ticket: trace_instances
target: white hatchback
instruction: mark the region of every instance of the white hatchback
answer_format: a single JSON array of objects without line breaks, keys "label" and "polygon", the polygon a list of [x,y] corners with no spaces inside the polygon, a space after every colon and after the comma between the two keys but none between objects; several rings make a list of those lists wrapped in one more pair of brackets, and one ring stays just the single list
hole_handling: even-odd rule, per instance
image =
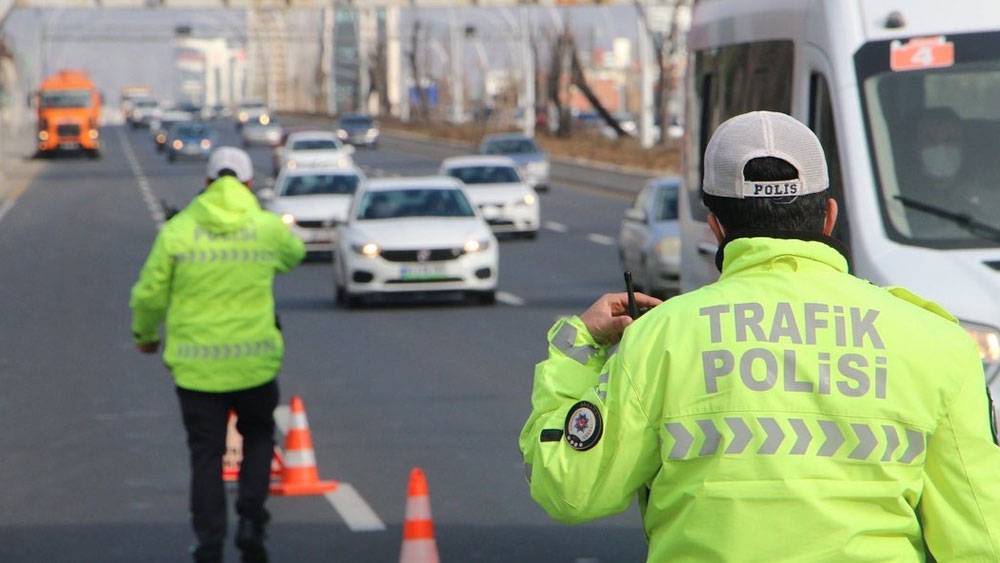
[{"label": "white hatchback", "polygon": [[363,297],[388,293],[462,292],[485,304],[494,304],[498,277],[498,252],[496,238],[468,200],[459,181],[446,177],[380,179],[365,183],[357,193],[347,222],[338,229],[335,281],[338,304],[349,307],[357,306]]},{"label": "white hatchback", "polygon": [[287,168],[293,170],[300,168],[330,167],[349,168],[354,166],[352,155],[355,150],[353,146],[343,144],[334,133],[325,131],[301,131],[289,134],[284,145],[277,148],[275,154],[274,173],[278,174],[282,169]]},{"label": "white hatchback", "polygon": [[511,158],[500,156],[463,156],[446,159],[442,164],[440,171],[441,175],[450,176],[462,181],[469,198],[493,230],[498,233],[514,233],[534,239],[539,229],[540,213],[538,197],[534,189],[521,178],[515,162]]},{"label": "white hatchback", "polygon": [[305,243],[307,251],[313,253],[333,253],[335,249],[336,227],[346,221],[354,194],[364,180],[363,172],[355,168],[312,168],[308,169],[284,169],[275,182],[274,188],[259,191],[258,195],[267,209],[280,215],[283,221]]}]

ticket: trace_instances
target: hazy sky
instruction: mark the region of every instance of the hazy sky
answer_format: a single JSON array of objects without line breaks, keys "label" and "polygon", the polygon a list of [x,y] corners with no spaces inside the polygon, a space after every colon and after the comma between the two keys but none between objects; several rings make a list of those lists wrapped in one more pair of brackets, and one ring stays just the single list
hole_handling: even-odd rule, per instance
[{"label": "hazy sky", "polygon": [[[88,71],[112,103],[116,103],[118,90],[125,84],[146,84],[163,93],[172,92],[174,84],[172,38],[176,25],[192,25],[194,36],[220,36],[239,37],[244,34],[244,13],[237,10],[217,10],[35,9],[22,9],[12,13],[1,30],[9,46],[16,52],[24,77],[29,84],[37,84],[42,73],[42,59],[49,74],[61,68],[78,68]],[[571,23],[584,50],[590,47],[609,48],[613,39],[620,36],[633,38],[636,31],[635,11],[631,6],[556,8],[527,8],[529,22],[540,29],[553,28],[564,18]],[[474,25],[488,60],[496,66],[507,66],[509,49],[504,44],[511,39],[512,29],[509,21],[518,21],[516,10],[507,10],[507,18],[499,9],[463,8],[455,11],[461,26]],[[418,18],[440,38],[446,51],[449,9],[436,8],[402,11],[400,35],[408,37],[414,19]],[[295,29],[301,41],[319,40],[318,18],[310,18],[316,23],[313,29]],[[465,60],[469,67],[479,64],[475,50],[469,47]]]}]

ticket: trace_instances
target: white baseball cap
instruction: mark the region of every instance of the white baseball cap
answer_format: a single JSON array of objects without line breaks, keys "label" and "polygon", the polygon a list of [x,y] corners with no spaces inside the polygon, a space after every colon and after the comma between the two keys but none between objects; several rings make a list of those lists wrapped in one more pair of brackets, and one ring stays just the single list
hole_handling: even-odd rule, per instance
[{"label": "white baseball cap", "polygon": [[253,179],[253,166],[250,158],[246,151],[234,147],[224,146],[218,148],[212,152],[208,161],[206,174],[209,179],[217,179],[221,171],[228,169],[235,173],[237,178],[243,183],[247,183]]},{"label": "white baseball cap", "polygon": [[[776,197],[786,198],[823,192],[829,187],[828,172],[823,148],[817,137],[808,127],[787,114],[765,111],[757,111],[736,116],[722,123],[712,135],[705,152],[703,189],[706,194],[725,198]],[[748,161],[762,157],[779,158],[791,164],[798,172],[798,178],[784,181],[747,181],[742,173]]]}]

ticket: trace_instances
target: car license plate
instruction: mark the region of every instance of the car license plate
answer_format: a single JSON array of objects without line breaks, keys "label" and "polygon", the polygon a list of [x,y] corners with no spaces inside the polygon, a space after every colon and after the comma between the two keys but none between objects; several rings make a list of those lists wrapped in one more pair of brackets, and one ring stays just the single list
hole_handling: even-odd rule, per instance
[{"label": "car license plate", "polygon": [[60,149],[69,150],[75,150],[80,148],[80,144],[75,142],[64,142],[59,145]]},{"label": "car license plate", "polygon": [[407,266],[401,267],[400,274],[402,279],[407,280],[431,280],[446,277],[446,273],[443,266],[431,265],[420,265],[418,266]]},{"label": "car license plate", "polygon": [[496,206],[483,206],[481,210],[482,214],[485,219],[495,219],[501,217],[501,209]]}]

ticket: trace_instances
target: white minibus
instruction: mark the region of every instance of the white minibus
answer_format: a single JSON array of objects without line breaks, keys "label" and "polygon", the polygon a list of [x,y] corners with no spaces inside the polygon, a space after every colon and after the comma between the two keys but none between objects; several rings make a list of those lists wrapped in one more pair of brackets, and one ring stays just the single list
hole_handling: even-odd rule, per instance
[{"label": "white minibus", "polygon": [[1000,190],[1000,3],[977,0],[701,0],[695,5],[689,41],[684,182],[680,203],[682,232],[681,284],[684,291],[709,283],[719,276],[714,262],[717,246],[705,222],[707,211],[701,203],[702,156],[713,129],[728,118],[754,109],[786,112],[813,128],[827,153],[832,193],[842,208],[836,236],[848,245],[853,273],[878,285],[898,285],[939,303],[959,319],[978,344],[994,397],[1000,394]]}]

